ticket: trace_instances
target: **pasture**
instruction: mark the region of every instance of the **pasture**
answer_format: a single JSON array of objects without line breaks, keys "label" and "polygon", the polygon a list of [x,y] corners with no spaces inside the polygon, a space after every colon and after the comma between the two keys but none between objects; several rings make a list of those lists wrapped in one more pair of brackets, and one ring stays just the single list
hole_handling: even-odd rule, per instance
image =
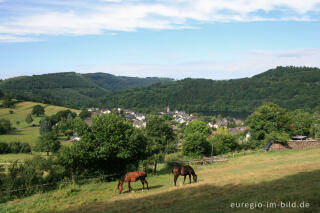
[{"label": "pasture", "polygon": [[[58,106],[48,105],[38,103],[34,102],[20,102],[15,105],[14,108],[0,108],[0,118],[8,119],[11,123],[16,129],[8,134],[0,135],[0,141],[9,143],[18,141],[19,142],[24,142],[29,143],[32,147],[35,143],[40,134],[39,131],[39,122],[42,117],[33,116],[33,122],[28,125],[25,121],[27,114],[31,113],[33,106],[38,104],[42,105],[45,109],[45,115],[50,116],[58,112],[59,111],[68,109],[68,108]],[[0,163],[5,162],[9,160],[18,160],[22,161],[27,158],[31,158],[33,155],[24,156],[28,154],[2,154],[0,157]],[[61,141],[63,145],[66,145],[65,138],[61,137]],[[78,110],[70,109],[72,111],[77,113],[81,112]],[[10,113],[11,109],[13,112],[12,114]],[[32,126],[33,124],[38,126]]]},{"label": "pasture", "polygon": [[[140,181],[131,184],[136,193],[129,193],[125,183],[123,194],[119,195],[116,191],[117,182],[95,182],[79,185],[78,184],[65,186],[53,191],[11,201],[0,205],[0,211],[7,212],[122,212],[249,212],[320,212],[320,166],[320,149],[309,149],[307,150],[296,150],[277,152],[254,152],[243,156],[239,155],[226,162],[205,166],[193,166],[198,176],[198,183],[182,185],[183,178],[180,176],[177,183],[177,187],[173,186],[173,175],[167,170],[163,170],[157,175],[148,175],[147,179],[151,190],[142,192],[142,185]],[[281,207],[281,202],[288,204],[290,202],[309,204],[308,208]],[[251,209],[244,206],[231,208],[232,203],[252,203],[257,205]],[[266,204],[274,203],[279,205],[267,208]],[[266,206],[261,208],[257,207],[258,202]]]}]

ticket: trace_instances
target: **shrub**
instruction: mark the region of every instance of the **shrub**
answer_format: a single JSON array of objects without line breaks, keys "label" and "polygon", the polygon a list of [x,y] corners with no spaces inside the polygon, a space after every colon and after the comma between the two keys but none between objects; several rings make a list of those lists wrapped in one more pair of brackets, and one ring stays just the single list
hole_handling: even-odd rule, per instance
[{"label": "shrub", "polygon": [[0,154],[3,154],[10,153],[10,149],[7,143],[4,142],[0,142]]},{"label": "shrub", "polygon": [[182,151],[183,155],[189,156],[191,157],[198,158],[203,156],[209,153],[210,147],[205,135],[201,133],[197,132],[195,133],[191,133],[186,136],[183,141],[182,147]]},{"label": "shrub", "polygon": [[235,137],[231,135],[216,135],[211,139],[213,144],[214,150],[214,151],[216,155],[223,154],[234,151],[240,148],[239,144],[237,142]]},{"label": "shrub", "polygon": [[59,139],[58,141],[57,135],[53,132],[48,132],[48,133],[41,135],[37,141],[36,142],[35,151],[47,152],[47,155],[49,155],[49,152],[57,152],[60,148],[61,145]]},{"label": "shrub", "polygon": [[39,116],[40,116],[44,115],[45,111],[43,106],[39,105],[35,105],[33,108],[32,113],[32,115]]},{"label": "shrub", "polygon": [[20,153],[21,147],[22,149],[22,144],[19,142],[13,142],[9,144],[9,146],[11,153]]},{"label": "shrub", "polygon": [[10,132],[8,131],[12,130],[11,124],[9,120],[5,119],[0,119],[0,134],[4,134]]},{"label": "shrub", "polygon": [[21,146],[20,153],[30,153],[31,152],[31,148],[30,144],[26,143],[22,143]]},{"label": "shrub", "polygon": [[33,119],[31,114],[27,114],[26,119],[25,117],[25,121],[28,125],[29,124],[33,122]]}]

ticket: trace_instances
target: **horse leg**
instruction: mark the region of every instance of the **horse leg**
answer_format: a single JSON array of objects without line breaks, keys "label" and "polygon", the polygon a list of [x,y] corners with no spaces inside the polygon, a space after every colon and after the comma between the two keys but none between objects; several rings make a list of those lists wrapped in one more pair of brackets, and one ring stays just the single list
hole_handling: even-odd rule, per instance
[{"label": "horse leg", "polygon": [[191,184],[191,175],[189,173],[189,184]]},{"label": "horse leg", "polygon": [[145,180],[141,179],[141,184],[142,182],[143,187],[142,191],[144,191],[144,181]]},{"label": "horse leg", "polygon": [[129,192],[132,190],[131,185],[129,180],[128,183]]},{"label": "horse leg", "polygon": [[185,174],[184,179],[183,185],[184,183],[185,185],[186,176]]},{"label": "horse leg", "polygon": [[174,176],[174,183],[176,187],[176,183],[178,176]]},{"label": "horse leg", "polygon": [[144,182],[147,184],[147,188],[149,191],[148,183],[144,178]]}]

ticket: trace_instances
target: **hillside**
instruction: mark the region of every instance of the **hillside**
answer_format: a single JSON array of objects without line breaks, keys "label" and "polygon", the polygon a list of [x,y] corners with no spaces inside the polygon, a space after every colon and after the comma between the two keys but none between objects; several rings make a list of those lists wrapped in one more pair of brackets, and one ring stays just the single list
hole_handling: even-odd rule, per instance
[{"label": "hillside", "polygon": [[[39,135],[39,125],[38,127],[39,122],[42,117],[37,117],[33,116],[34,121],[30,124],[27,124],[25,121],[27,114],[32,113],[32,107],[40,103],[32,102],[21,102],[16,104],[14,108],[11,109],[5,108],[0,109],[0,118],[9,119],[12,125],[17,130],[4,135],[0,135],[0,141],[3,142],[16,142],[14,141],[26,142],[34,146],[36,140]],[[45,115],[50,116],[60,111],[68,109],[68,108],[58,106],[41,104],[45,109]],[[77,113],[81,112],[79,110],[69,109],[72,111]],[[38,126],[33,127],[32,124],[36,124]],[[10,110],[14,111],[10,114]]]},{"label": "hillside", "polygon": [[[169,170],[162,170],[159,175],[149,175],[147,179],[150,187],[149,191],[141,191],[141,182],[131,184],[136,193],[127,193],[127,184],[124,188],[125,192],[119,196],[116,191],[117,182],[92,182],[87,184],[63,186],[59,189],[51,192],[38,194],[28,197],[11,201],[0,205],[0,211],[7,212],[131,212],[223,212],[283,212],[287,213],[304,212],[320,212],[320,202],[319,181],[320,175],[319,167],[320,159],[320,149],[316,149],[275,152],[258,152],[232,158],[228,162],[205,166],[193,166],[198,176],[198,183],[182,185],[183,177],[178,178],[178,187],[173,187],[173,177]],[[263,209],[255,206],[251,209],[243,207],[237,208],[231,208],[231,203],[260,203],[264,205]],[[290,202],[298,205],[303,202],[310,204],[309,208],[292,208],[280,206],[281,202]],[[266,208],[267,203],[277,203],[275,207]]]},{"label": "hillside", "polygon": [[8,79],[0,82],[0,90],[17,98],[20,100],[26,100],[39,102],[63,106],[77,108],[88,106],[96,106],[100,104],[98,98],[110,93],[140,86],[146,86],[155,83],[165,81],[169,81],[172,79],[160,78],[144,78],[124,77],[120,77],[102,73],[84,74],[80,74],[72,72],[67,72],[65,73],[57,73],[41,75],[24,76]]},{"label": "hillside", "polygon": [[146,110],[154,109],[163,110],[169,105],[171,109],[184,110],[190,112],[201,112],[207,114],[217,114],[223,112],[248,114],[264,102],[273,102],[290,110],[298,109],[300,108],[309,111],[319,110],[320,95],[320,69],[316,68],[298,67],[279,67],[249,78],[219,81],[204,79],[188,79],[160,84],[156,84],[143,88],[139,88],[108,95],[103,98],[102,103],[109,107],[116,107],[132,108]]},{"label": "hillside", "polygon": [[95,83],[102,88],[103,88],[110,92],[117,92],[128,89],[137,87],[141,87],[148,86],[152,84],[163,82],[172,81],[172,79],[166,78],[147,77],[147,78],[130,77],[122,76],[115,76],[110,74],[104,73],[91,73],[89,74],[84,74],[83,76],[90,79]]}]

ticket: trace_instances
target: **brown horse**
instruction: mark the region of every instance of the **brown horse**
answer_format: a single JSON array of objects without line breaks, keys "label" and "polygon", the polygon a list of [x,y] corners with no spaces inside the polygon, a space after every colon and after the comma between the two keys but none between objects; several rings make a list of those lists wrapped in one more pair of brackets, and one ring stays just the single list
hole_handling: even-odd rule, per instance
[{"label": "brown horse", "polygon": [[185,183],[186,177],[188,174],[189,176],[189,180],[191,185],[191,174],[193,177],[194,182],[197,182],[197,176],[194,171],[192,167],[188,165],[185,166],[175,166],[172,170],[172,172],[174,176],[174,183],[176,187],[176,182],[178,178],[179,174],[180,175],[184,176],[184,180],[183,184]]},{"label": "brown horse", "polygon": [[129,172],[122,176],[119,181],[118,186],[118,190],[120,195],[121,194],[123,187],[123,183],[126,182],[128,183],[128,187],[130,192],[132,189],[130,185],[131,182],[136,182],[137,180],[141,180],[141,182],[143,185],[143,191],[144,189],[144,183],[148,184],[147,185],[147,189],[149,190],[148,183],[145,178],[147,177],[147,174],[143,171],[138,171],[134,172]]}]

